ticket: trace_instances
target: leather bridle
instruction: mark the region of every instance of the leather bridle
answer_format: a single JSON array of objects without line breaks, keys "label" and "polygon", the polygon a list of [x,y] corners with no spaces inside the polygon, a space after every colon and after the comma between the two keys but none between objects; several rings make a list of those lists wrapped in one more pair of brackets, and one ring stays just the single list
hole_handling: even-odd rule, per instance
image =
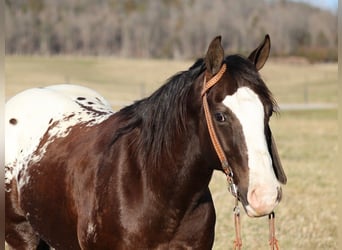
[{"label": "leather bridle", "polygon": [[213,125],[212,116],[209,107],[207,97],[207,93],[213,86],[217,84],[225,72],[227,67],[224,63],[221,68],[214,77],[213,77],[208,81],[206,81],[206,75],[204,78],[203,88],[201,93],[204,111],[210,137],[216,153],[221,163],[222,168],[225,173],[227,177],[227,181],[229,185],[229,189],[233,196],[237,198],[238,194],[237,191],[237,187],[234,183],[233,176],[233,172],[228,163],[226,156],[222,147],[219,141]]},{"label": "leather bridle", "polygon": [[[219,159],[223,170],[226,175],[227,180],[228,184],[228,189],[232,194],[235,198],[235,206],[233,210],[234,216],[235,236],[234,245],[234,249],[240,250],[242,246],[241,232],[240,215],[240,210],[238,204],[238,188],[234,183],[233,176],[233,172],[228,162],[227,158],[221,145],[219,141],[213,124],[212,117],[209,107],[207,97],[207,93],[211,88],[217,84],[222,77],[225,72],[227,68],[226,64],[223,64],[220,69],[212,78],[207,81],[205,73],[204,79],[203,86],[201,94],[203,105],[204,112],[209,133],[213,146],[217,155]],[[279,250],[278,242],[275,236],[275,216],[274,212],[269,214],[269,244],[272,250]]]}]

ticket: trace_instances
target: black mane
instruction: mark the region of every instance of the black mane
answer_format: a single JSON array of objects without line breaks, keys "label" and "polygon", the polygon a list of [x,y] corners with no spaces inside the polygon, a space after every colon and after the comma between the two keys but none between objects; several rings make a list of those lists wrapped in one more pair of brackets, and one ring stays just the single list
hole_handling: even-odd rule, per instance
[{"label": "black mane", "polygon": [[[158,164],[158,160],[163,153],[165,153],[171,156],[171,146],[175,139],[181,134],[187,134],[187,104],[194,80],[205,70],[205,64],[204,59],[199,59],[186,71],[180,72],[168,79],[166,83],[163,85],[150,96],[120,110],[116,115],[120,119],[122,126],[115,132],[112,145],[123,135],[128,133],[137,128],[140,130],[140,136],[135,139],[139,149],[143,155],[145,159],[149,160],[149,164],[153,165]],[[254,64],[244,57],[238,55],[226,56],[224,61],[227,65],[228,72],[237,84],[237,87],[246,86],[253,86],[253,88],[272,108],[276,106],[275,102],[270,92],[256,70]]]},{"label": "black mane", "polygon": [[124,134],[128,133],[136,128],[140,128],[140,134],[139,138],[135,138],[139,148],[143,151],[144,158],[150,160],[149,164],[158,164],[157,160],[163,152],[171,156],[171,146],[174,139],[187,130],[186,122],[187,120],[187,104],[192,85],[197,77],[205,70],[205,65],[203,59],[199,59],[186,71],[182,71],[173,76],[163,85],[150,96],[120,110],[116,115],[120,117],[121,122],[123,126],[117,130],[111,143],[113,143]]}]

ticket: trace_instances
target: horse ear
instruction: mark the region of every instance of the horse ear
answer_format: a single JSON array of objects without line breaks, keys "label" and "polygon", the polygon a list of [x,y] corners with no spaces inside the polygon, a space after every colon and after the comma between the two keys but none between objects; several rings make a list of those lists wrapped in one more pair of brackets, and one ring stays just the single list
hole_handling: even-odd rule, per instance
[{"label": "horse ear", "polygon": [[285,184],[286,184],[287,180],[287,178],[282,166],[280,159],[275,142],[272,133],[271,136],[271,143],[270,148],[273,165],[274,171],[277,178],[280,183]]},{"label": "horse ear", "polygon": [[258,71],[263,67],[269,56],[271,44],[269,35],[267,34],[265,37],[263,42],[249,55],[248,59],[253,62],[255,66]]},{"label": "horse ear", "polygon": [[214,75],[220,70],[224,57],[224,52],[223,48],[221,44],[221,36],[216,36],[210,44],[207,51],[205,58],[205,60],[207,75],[210,77]]}]

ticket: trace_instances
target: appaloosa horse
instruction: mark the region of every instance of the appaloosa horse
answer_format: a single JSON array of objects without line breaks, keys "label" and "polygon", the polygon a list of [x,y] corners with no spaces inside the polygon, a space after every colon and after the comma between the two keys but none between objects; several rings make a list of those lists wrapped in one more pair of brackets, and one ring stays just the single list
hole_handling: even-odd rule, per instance
[{"label": "appaloosa horse", "polygon": [[[281,183],[285,184],[286,180],[269,127],[269,121],[276,104],[270,92],[258,73],[268,58],[270,47],[268,34],[262,43],[246,58],[238,55],[224,56],[220,37],[216,37],[211,43],[204,59],[199,59],[189,70],[178,73],[152,95],[114,113],[109,104],[97,93],[84,87],[69,85],[58,85],[42,88],[29,89],[13,97],[6,103],[6,154],[5,178],[6,200],[6,240],[11,249],[98,249],[211,249],[214,240],[215,211],[208,185],[214,170],[228,169],[237,188],[237,195],[249,216],[262,216],[271,213],[281,199]],[[211,140],[204,112],[203,95],[207,99],[209,118],[229,165],[222,166]],[[206,82],[215,82],[203,91]]]}]

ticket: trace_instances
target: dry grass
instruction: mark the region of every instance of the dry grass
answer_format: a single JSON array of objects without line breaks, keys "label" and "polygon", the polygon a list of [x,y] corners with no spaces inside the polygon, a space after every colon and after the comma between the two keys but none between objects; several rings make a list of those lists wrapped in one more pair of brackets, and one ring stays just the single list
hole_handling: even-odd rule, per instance
[{"label": "dry grass", "polygon": [[[335,158],[337,153],[337,132],[336,111],[309,111],[305,112],[284,112],[272,119],[272,126],[285,170],[288,176],[288,183],[283,189],[284,199],[276,210],[276,224],[278,238],[282,249],[336,249],[337,229],[336,200],[336,174],[337,166]],[[9,97],[22,90],[30,87],[69,82],[85,85],[95,89],[109,100],[117,100],[130,102],[150,93],[174,73],[188,68],[193,62],[181,62],[154,60],[140,60],[105,58],[80,58],[56,57],[52,58],[30,57],[8,57],[6,61],[6,96]],[[306,85],[309,93],[309,100],[317,102],[337,102],[337,64],[317,65],[295,65],[273,62],[266,65],[262,72],[263,77],[274,93],[278,102],[301,102],[305,99],[303,92]],[[216,235],[214,249],[231,249],[234,234],[232,213],[233,205],[233,199],[227,191],[224,176],[220,173],[215,173],[210,185],[213,195],[217,214]],[[268,229],[267,218],[249,218],[242,211],[242,229],[244,245],[244,249],[267,249]]]},{"label": "dry grass", "polygon": [[[5,62],[6,76],[6,95],[11,96],[20,91],[27,88],[67,82],[85,85],[96,89],[109,100],[118,100],[127,102],[131,102],[136,99],[149,94],[154,90],[168,78],[177,72],[186,69],[192,65],[193,61],[178,62],[180,61],[122,59],[97,57],[98,58],[70,57],[8,57]],[[274,93],[279,103],[300,102],[304,102],[304,90],[307,89],[309,101],[330,102],[337,102],[337,97],[336,93],[337,87],[337,64],[297,64],[299,65],[275,62],[270,62],[262,69],[261,73],[265,81]],[[140,86],[144,85],[144,89]]]},{"label": "dry grass", "polygon": [[[312,112],[287,112],[278,117],[273,118],[272,125],[282,162],[288,177],[288,183],[283,188],[284,198],[276,210],[276,223],[278,239],[282,249],[303,249],[307,250],[318,249],[337,249],[336,243],[337,239],[337,216],[336,212],[337,202],[336,178],[337,166],[336,162],[337,150],[337,132],[336,111],[316,111]],[[232,219],[233,199],[225,189],[225,180],[223,176],[216,173],[211,183],[212,190],[217,211],[217,219],[215,249],[227,249],[227,245],[231,244],[234,238],[233,217]],[[242,230],[245,249],[267,249],[268,229],[267,218],[249,218],[243,212],[242,217]]]},{"label": "dry grass", "polygon": [[49,85],[59,83],[67,83],[80,84],[95,89],[108,100],[117,100],[129,103],[133,101],[149,94],[160,85],[165,82],[166,78],[181,70],[187,69],[191,64],[187,62],[180,62],[161,60],[138,60],[130,59],[69,57],[10,57],[6,59],[5,67],[6,71],[6,96],[9,97],[22,90],[32,87]]},{"label": "dry grass", "polygon": [[[265,65],[261,72],[264,79],[276,97],[279,103],[299,103],[307,101],[312,102],[337,102],[337,93],[336,95],[338,72],[337,64],[300,64],[275,62],[271,63]],[[307,100],[305,100],[305,90],[307,93]]]}]

